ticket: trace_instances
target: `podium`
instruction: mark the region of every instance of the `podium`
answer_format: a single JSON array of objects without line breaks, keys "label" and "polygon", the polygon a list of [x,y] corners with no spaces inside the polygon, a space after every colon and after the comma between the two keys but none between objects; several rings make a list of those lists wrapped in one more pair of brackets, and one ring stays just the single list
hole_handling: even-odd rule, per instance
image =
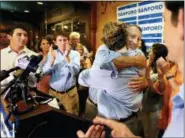
[{"label": "podium", "polygon": [[16,137],[77,137],[76,134],[76,132],[80,129],[84,131],[87,131],[91,123],[89,120],[85,120],[80,118],[66,113],[57,109],[52,108],[47,105],[41,105],[37,107],[32,111],[24,115],[20,116],[20,125],[16,133],[15,132]]},{"label": "podium", "polygon": [[15,137],[63,137],[77,137],[76,132],[80,129],[86,132],[90,125],[91,125],[91,121],[90,120],[86,120],[81,118],[67,113],[55,108],[53,108],[47,105],[37,105],[35,108],[28,112],[22,115],[18,116],[19,118],[19,123],[17,131],[16,129]]}]

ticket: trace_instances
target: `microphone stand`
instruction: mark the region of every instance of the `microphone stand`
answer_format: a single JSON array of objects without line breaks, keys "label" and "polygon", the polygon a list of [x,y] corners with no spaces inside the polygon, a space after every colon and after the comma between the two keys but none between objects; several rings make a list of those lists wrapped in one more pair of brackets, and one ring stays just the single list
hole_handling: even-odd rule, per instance
[{"label": "microphone stand", "polygon": [[[20,115],[21,113],[25,113],[31,110],[35,107],[36,104],[40,104],[29,94],[28,81],[28,77],[30,72],[36,72],[36,71],[38,67],[39,62],[41,61],[43,57],[41,56],[35,57],[37,56],[33,56],[30,60],[29,64],[28,65],[24,71],[20,74],[20,76],[12,80],[9,84],[0,94],[0,96],[6,92],[3,99],[7,99],[9,103],[8,106],[10,109],[10,110],[6,119],[5,120],[7,126],[9,126],[8,121],[12,115],[16,117],[16,115]],[[18,109],[17,103],[19,100],[23,99],[25,104],[27,104],[29,97],[33,103],[33,105],[32,106],[28,108],[23,111],[19,112]],[[15,124],[16,125],[18,121],[16,121]],[[20,98],[21,96],[21,99]]]},{"label": "microphone stand", "polygon": [[[9,129],[10,130],[12,130],[11,126],[9,125],[8,121],[12,115],[14,118],[13,123],[15,124],[15,128],[18,128],[19,120],[17,115],[21,115],[26,113],[34,109],[35,106],[39,104],[45,104],[52,100],[52,99],[49,95],[48,97],[41,94],[40,95],[42,96],[38,96],[34,97],[29,93],[28,80],[26,76],[24,76],[29,74],[25,73],[23,74],[25,75],[21,74],[18,78],[14,78],[8,85],[0,94],[0,95],[4,94],[3,99],[6,99],[8,102],[8,106],[4,107],[7,108],[9,108],[8,114],[6,118],[5,119],[5,123]],[[32,104],[32,106],[30,106],[22,111],[19,111],[18,108],[17,102],[23,99],[26,106],[30,101]],[[40,98],[46,100],[47,98],[47,101],[42,103],[36,102],[38,101],[34,98]],[[35,88],[33,89],[36,94],[42,93]]]},{"label": "microphone stand", "polygon": [[[3,99],[6,99],[8,102],[9,103],[7,107],[9,108],[9,111],[7,117],[5,118],[5,122],[7,126],[10,130],[12,129],[8,122],[11,116],[14,116],[15,118],[13,123],[15,123],[15,128],[18,128],[19,121],[17,117],[17,115],[19,115],[27,112],[31,110],[35,107],[35,103],[34,100],[30,94],[29,95],[27,84],[28,83],[27,79],[26,79],[22,81],[19,79],[15,78],[15,79],[11,81],[9,85],[3,90],[1,94],[2,94],[7,91],[8,92],[4,95]],[[33,101],[33,105],[22,111],[21,112],[19,111],[18,110],[17,102],[22,99],[23,99],[25,104],[27,105],[28,101],[28,97],[32,99],[30,100]]]}]

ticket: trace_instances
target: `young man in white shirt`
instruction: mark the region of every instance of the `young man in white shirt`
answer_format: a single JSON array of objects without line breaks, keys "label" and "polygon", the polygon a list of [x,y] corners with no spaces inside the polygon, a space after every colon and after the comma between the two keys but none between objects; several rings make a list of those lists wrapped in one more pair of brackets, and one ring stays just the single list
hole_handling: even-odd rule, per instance
[{"label": "young man in white shirt", "polygon": [[[36,53],[30,50],[26,47],[26,45],[28,41],[28,31],[24,25],[22,24],[17,24],[12,27],[12,28],[8,33],[7,35],[9,40],[10,40],[10,43],[8,47],[1,50],[1,70],[7,70],[11,69],[15,67],[19,59],[25,56],[31,57],[29,56],[33,55],[37,55]],[[2,81],[1,82],[1,90],[5,88],[10,81],[12,80],[12,76],[10,75],[11,76],[7,78]]]}]

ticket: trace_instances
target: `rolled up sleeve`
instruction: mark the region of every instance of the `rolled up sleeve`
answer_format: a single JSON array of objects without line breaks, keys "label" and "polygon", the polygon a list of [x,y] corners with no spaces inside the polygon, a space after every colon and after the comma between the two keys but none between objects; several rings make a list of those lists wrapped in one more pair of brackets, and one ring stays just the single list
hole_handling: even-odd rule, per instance
[{"label": "rolled up sleeve", "polygon": [[112,61],[112,60],[120,56],[121,56],[121,54],[117,52],[110,50],[104,45],[102,45],[102,47],[101,45],[97,51],[95,58],[95,60],[93,64],[95,64],[99,66],[100,67],[107,63],[113,62]]},{"label": "rolled up sleeve", "polygon": [[70,63],[67,63],[68,67],[69,67],[70,71],[71,72],[76,75],[79,73],[80,69],[80,57],[79,53],[75,52],[75,53],[71,58],[71,59]]}]

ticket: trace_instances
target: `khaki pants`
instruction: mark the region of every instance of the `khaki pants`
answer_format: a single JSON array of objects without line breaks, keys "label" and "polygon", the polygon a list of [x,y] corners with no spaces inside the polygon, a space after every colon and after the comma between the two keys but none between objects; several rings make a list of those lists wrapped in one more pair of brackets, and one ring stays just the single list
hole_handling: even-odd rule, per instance
[{"label": "khaki pants", "polygon": [[145,138],[157,138],[159,133],[158,123],[160,112],[159,110],[155,112],[144,112],[142,111],[140,115],[140,118],[143,124],[144,128],[144,130]]},{"label": "khaki pants", "polygon": [[139,117],[140,112],[139,111],[138,115],[133,117],[126,121],[122,122],[120,122],[126,124],[131,131],[131,132],[137,136],[143,137],[144,135],[144,131],[142,123]]},{"label": "khaki pants", "polygon": [[97,107],[96,108],[95,104],[92,103],[89,99],[88,97],[86,101],[85,115],[84,116],[85,118],[93,120],[97,115],[98,114]]},{"label": "khaki pants", "polygon": [[59,100],[58,103],[61,109],[67,111],[65,112],[70,113],[75,115],[79,115],[79,99],[77,91],[77,88],[76,87],[74,88],[68,92],[63,94],[59,93],[56,92],[50,89],[49,91],[49,95],[50,95],[58,99]]}]

